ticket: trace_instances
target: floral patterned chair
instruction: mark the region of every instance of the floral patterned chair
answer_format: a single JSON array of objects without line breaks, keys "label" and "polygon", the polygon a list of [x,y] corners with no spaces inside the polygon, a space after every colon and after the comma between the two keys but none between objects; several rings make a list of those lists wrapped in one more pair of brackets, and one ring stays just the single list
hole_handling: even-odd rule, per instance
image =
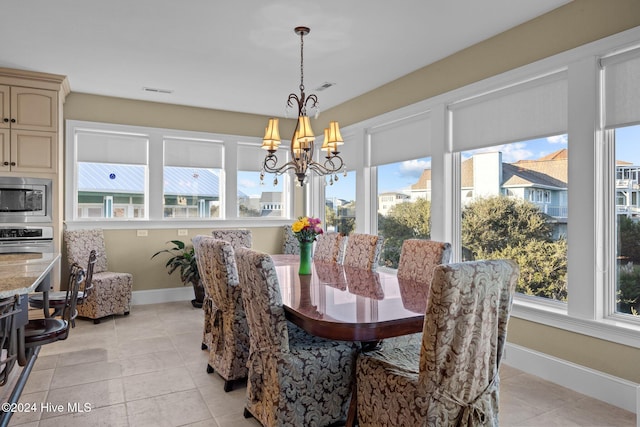
[{"label": "floral patterned chair", "polygon": [[408,239],[403,242],[397,272],[399,278],[425,283],[429,287],[431,283],[433,270],[437,265],[449,263],[451,255],[451,245],[447,243],[429,240],[417,239]]},{"label": "floral patterned chair", "polygon": [[437,265],[449,263],[451,255],[451,246],[449,243],[420,239],[408,239],[403,242],[397,273],[400,288],[400,292],[404,307],[414,312],[425,313],[434,269]]},{"label": "floral patterned chair", "polygon": [[224,392],[230,391],[235,380],[247,378],[247,361],[249,353],[249,343],[248,328],[239,285],[237,267],[233,248],[229,242],[218,240],[208,236],[199,235],[192,239],[197,256],[198,269],[203,283],[209,294],[213,303],[211,316],[212,336],[207,369],[208,374],[216,371],[225,380]]},{"label": "floral patterned chair", "polygon": [[380,236],[367,234],[351,233],[347,240],[343,264],[347,266],[362,268],[374,271],[377,269],[378,263],[381,253],[383,244],[383,240]]},{"label": "floral patterned chair", "polygon": [[[212,231],[212,237],[216,239],[223,240],[231,243],[231,245],[234,249],[238,247],[252,247],[252,235],[251,230],[243,229],[218,229]],[[204,318],[203,337],[201,348],[203,350],[211,349],[211,343],[213,338],[212,333],[213,326],[212,325],[213,318],[212,314],[214,310],[213,303],[206,286],[204,286],[205,294],[203,301]]]},{"label": "floral patterned chair", "polygon": [[519,273],[518,265],[509,260],[491,260],[442,265],[435,267],[430,296],[426,312],[421,344],[408,345],[404,347],[385,347],[359,356],[356,369],[357,391],[357,415],[360,426],[418,426],[498,426],[499,370],[506,340],[507,327],[515,286]]},{"label": "floral patterned chair", "polygon": [[95,324],[100,323],[100,319],[112,315],[128,315],[130,311],[132,291],[133,276],[128,273],[112,272],[108,270],[105,242],[102,229],[84,229],[82,230],[65,230],[63,235],[67,253],[67,257],[69,265],[76,263],[80,265],[87,265],[91,250],[95,250],[97,257],[92,278],[93,289],[81,305],[77,307],[79,317],[92,318]]},{"label": "floral patterned chair", "polygon": [[285,225],[283,228],[283,254],[292,254],[296,255],[300,253],[299,242],[292,230],[291,225]]},{"label": "floral patterned chair", "polygon": [[345,243],[346,239],[340,233],[334,232],[330,232],[316,236],[316,243],[313,255],[314,261],[319,261],[333,263],[342,263]]},{"label": "floral patterned chair", "polygon": [[300,329],[296,330],[285,318],[276,271],[271,256],[253,250],[241,248],[236,250],[242,296],[248,321],[250,340],[249,370],[245,416],[253,416],[264,426],[326,426],[344,419],[351,392],[356,351],[355,344],[328,340],[309,335]]}]

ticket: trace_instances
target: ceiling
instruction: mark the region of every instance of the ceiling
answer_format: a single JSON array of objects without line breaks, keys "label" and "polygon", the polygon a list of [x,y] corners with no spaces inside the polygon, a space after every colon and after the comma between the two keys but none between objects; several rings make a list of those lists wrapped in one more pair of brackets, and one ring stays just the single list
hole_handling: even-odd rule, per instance
[{"label": "ceiling", "polygon": [[[0,66],[67,75],[72,92],[78,92],[284,117],[288,93],[299,93],[300,73],[300,38],[292,30],[297,26],[309,26],[312,32],[304,38],[304,82],[307,94],[316,93],[324,110],[346,101],[569,2],[564,0],[405,0],[398,2],[383,0],[270,0],[217,1],[213,0],[55,0],[11,0],[2,2],[3,23],[0,28]],[[334,83],[332,87],[322,91],[316,89],[325,83]],[[143,88],[167,90],[172,93],[147,92]]]}]

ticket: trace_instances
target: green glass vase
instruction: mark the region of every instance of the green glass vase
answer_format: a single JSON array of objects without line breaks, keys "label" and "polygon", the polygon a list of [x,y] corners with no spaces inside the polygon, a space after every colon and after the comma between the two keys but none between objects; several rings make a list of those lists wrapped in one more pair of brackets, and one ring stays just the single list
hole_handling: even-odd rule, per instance
[{"label": "green glass vase", "polygon": [[300,242],[300,254],[299,271],[299,275],[310,275],[312,270],[312,242]]}]

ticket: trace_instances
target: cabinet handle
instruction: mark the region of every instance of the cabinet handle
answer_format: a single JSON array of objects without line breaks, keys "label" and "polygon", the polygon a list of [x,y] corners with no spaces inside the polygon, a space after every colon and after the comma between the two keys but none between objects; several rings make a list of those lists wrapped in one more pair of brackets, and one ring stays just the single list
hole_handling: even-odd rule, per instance
[{"label": "cabinet handle", "polygon": [[11,162],[10,165],[12,166],[16,166],[16,163],[15,162]]},{"label": "cabinet handle", "polygon": [[6,123],[10,121],[9,120],[8,118],[4,118],[3,121],[4,122]]},{"label": "cabinet handle", "polygon": [[10,163],[6,161],[4,162],[3,163],[4,166],[8,166],[9,164]]},{"label": "cabinet handle", "polygon": [[11,123],[16,123],[16,119],[14,118],[12,118],[11,121]]}]

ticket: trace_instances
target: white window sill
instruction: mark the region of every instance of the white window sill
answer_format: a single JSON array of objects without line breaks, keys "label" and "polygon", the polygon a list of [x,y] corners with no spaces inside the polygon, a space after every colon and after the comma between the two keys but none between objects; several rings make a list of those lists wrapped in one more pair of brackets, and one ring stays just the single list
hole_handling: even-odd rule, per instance
[{"label": "white window sill", "polygon": [[599,320],[589,319],[583,319],[572,317],[567,313],[566,306],[551,304],[535,304],[526,298],[521,298],[515,297],[511,315],[518,318],[588,336],[630,346],[636,348],[640,348],[640,324],[635,324],[631,322],[624,322],[612,319],[603,319]]}]

